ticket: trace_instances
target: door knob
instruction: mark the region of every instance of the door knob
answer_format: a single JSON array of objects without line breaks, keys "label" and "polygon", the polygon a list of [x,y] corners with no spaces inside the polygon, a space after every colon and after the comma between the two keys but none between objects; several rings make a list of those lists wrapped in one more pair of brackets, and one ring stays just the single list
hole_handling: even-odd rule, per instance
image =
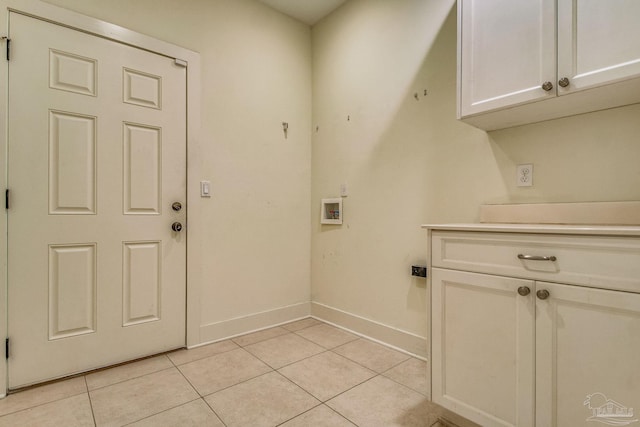
[{"label": "door knob", "polygon": [[518,294],[522,296],[526,296],[530,294],[530,288],[526,286],[522,286],[517,289]]},{"label": "door knob", "polygon": [[536,293],[537,297],[542,300],[543,300],[547,299],[550,295],[549,291],[545,289],[541,290],[538,290]]},{"label": "door knob", "polygon": [[564,88],[565,87],[567,87],[570,83],[569,79],[566,77],[562,77],[558,82],[559,85]]},{"label": "door knob", "polygon": [[546,91],[551,91],[553,88],[553,84],[549,81],[547,81],[542,84],[541,88]]},{"label": "door knob", "polygon": [[183,227],[181,223],[179,222],[174,222],[171,226],[172,230],[176,232],[180,232],[181,231]]},{"label": "door knob", "polygon": [[175,211],[180,211],[182,208],[182,206],[180,202],[174,202],[172,205],[172,209]]}]

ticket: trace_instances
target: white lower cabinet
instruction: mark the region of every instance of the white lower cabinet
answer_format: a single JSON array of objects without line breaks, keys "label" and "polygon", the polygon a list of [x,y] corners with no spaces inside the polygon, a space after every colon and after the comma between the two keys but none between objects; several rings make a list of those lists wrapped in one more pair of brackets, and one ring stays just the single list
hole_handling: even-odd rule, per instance
[{"label": "white lower cabinet", "polygon": [[[597,288],[597,276],[582,277],[586,285],[555,283],[521,277],[517,278],[437,267],[441,260],[437,254],[432,261],[431,280],[432,334],[431,351],[432,397],[433,401],[483,426],[562,427],[640,424],[640,292]],[[562,275],[563,259],[541,261],[522,260],[521,276],[543,274]],[[441,241],[432,245],[447,249],[441,242],[462,243],[464,237],[443,233]],[[635,240],[619,251],[621,256],[631,253],[640,256],[640,248]],[[444,250],[450,262],[464,253],[456,250]],[[606,251],[617,250],[609,245]],[[576,242],[585,247],[576,236]],[[484,250],[492,251],[489,244]],[[640,277],[629,278],[636,282]]]},{"label": "white lower cabinet", "polygon": [[531,281],[450,270],[432,269],[432,398],[434,402],[484,426],[534,426],[534,298],[520,297],[517,292],[518,287],[533,289],[535,283]]},{"label": "white lower cabinet", "polygon": [[639,422],[640,411],[640,294],[539,282],[535,288],[548,290],[550,296],[545,300],[536,299],[536,426],[570,426],[595,425],[625,425]]}]

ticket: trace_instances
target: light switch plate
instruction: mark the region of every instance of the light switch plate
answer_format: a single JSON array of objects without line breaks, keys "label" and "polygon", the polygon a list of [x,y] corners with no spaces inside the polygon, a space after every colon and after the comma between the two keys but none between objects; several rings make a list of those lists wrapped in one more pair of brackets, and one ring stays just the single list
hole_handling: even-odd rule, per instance
[{"label": "light switch plate", "polygon": [[210,181],[201,181],[200,184],[201,193],[201,197],[211,197],[211,186]]}]

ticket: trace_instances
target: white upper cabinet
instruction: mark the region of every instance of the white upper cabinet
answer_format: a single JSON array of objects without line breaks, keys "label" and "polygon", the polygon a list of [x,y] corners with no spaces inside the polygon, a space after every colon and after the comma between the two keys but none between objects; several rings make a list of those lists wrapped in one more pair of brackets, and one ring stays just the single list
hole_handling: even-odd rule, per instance
[{"label": "white upper cabinet", "polygon": [[558,79],[559,83],[558,94],[561,95],[634,77],[640,76],[640,0],[587,0],[573,1],[559,0],[558,5]]},{"label": "white upper cabinet", "polygon": [[640,102],[640,25],[636,25],[640,17],[640,0],[458,0],[458,117],[475,126],[488,130],[503,128]]},{"label": "white upper cabinet", "polygon": [[462,117],[487,111],[539,100],[555,95],[555,91],[544,91],[541,86],[544,81],[554,82],[556,73],[555,48],[556,44],[555,25],[555,0],[465,0],[459,2],[460,37],[462,57],[460,68],[462,83],[460,87],[461,93],[460,112]]}]

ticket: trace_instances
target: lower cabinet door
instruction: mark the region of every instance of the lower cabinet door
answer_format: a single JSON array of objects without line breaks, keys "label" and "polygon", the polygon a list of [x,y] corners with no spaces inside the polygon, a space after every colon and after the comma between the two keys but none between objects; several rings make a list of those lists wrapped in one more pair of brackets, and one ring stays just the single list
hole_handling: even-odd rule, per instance
[{"label": "lower cabinet door", "polygon": [[536,282],[537,290],[548,290],[549,296],[545,299],[536,298],[537,319],[536,324],[536,425],[549,427],[640,424],[640,327],[640,294],[549,283]]},{"label": "lower cabinet door", "polygon": [[435,402],[483,426],[509,426],[532,427],[534,423],[534,351],[535,331],[534,327],[535,291],[533,281],[433,268],[432,273],[432,397]]}]

